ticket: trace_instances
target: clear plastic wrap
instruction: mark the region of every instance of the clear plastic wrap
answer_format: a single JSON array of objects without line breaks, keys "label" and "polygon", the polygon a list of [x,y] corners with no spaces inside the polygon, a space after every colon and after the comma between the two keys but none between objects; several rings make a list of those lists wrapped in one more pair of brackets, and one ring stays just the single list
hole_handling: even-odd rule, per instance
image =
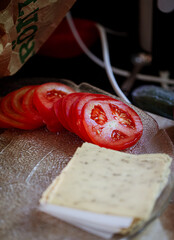
[{"label": "clear plastic wrap", "polygon": [[[66,130],[64,130],[57,134],[49,132],[45,127],[39,129],[31,131],[24,131],[15,129],[5,130],[0,134],[0,167],[1,171],[0,178],[0,214],[1,218],[0,225],[0,240],[7,240],[33,239],[52,240],[75,240],[96,240],[101,238],[83,231],[62,221],[43,213],[38,210],[39,200],[43,192],[57,175],[61,172],[73,155],[77,147],[84,143],[78,136]],[[144,129],[143,135],[139,142],[134,146],[126,150],[126,152],[138,154],[143,153],[167,153],[174,159],[174,148],[172,143],[166,132],[158,129],[158,125],[154,119],[144,112],[133,106],[132,107],[137,111],[141,118],[143,123]],[[167,206],[173,192],[174,183],[173,178],[173,163],[172,165],[172,172],[168,184],[157,203],[151,217],[147,224],[159,216]],[[73,87],[78,91],[92,92],[110,94],[85,83],[77,85],[70,81],[64,80],[54,80],[63,82]],[[41,83],[42,79],[34,79],[35,84]],[[135,230],[136,233],[146,226],[144,225]],[[26,82],[22,81],[23,85]]]},{"label": "clear plastic wrap", "polygon": [[76,0],[41,0],[43,1],[35,0],[1,0],[0,3],[0,66],[0,78],[2,77],[11,75],[15,73],[22,67],[25,62],[35,54],[56,28],[59,24],[65,15],[72,6]]}]

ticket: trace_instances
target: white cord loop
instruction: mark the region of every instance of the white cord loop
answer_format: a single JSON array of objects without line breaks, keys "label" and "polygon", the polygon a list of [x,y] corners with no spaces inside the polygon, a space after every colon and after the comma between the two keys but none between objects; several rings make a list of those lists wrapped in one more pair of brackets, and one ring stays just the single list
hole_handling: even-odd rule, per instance
[{"label": "white cord loop", "polygon": [[[98,24],[96,24],[97,29],[98,28],[100,35],[102,46],[104,62],[99,58],[92,53],[86,46],[82,40],[75,26],[70,12],[68,12],[66,16],[67,21],[74,36],[76,40],[80,47],[89,58],[101,67],[105,69],[107,73],[108,77],[113,88],[117,95],[122,98],[128,102],[130,102],[121,90],[118,85],[113,73],[125,77],[129,77],[131,73],[128,71],[116,68],[116,67],[111,66],[107,39],[106,35],[106,31],[104,27]],[[162,76],[158,77],[149,75],[140,74],[140,73],[136,75],[136,79],[143,81],[154,82],[162,84],[165,82],[166,85],[173,85],[174,87],[174,79],[169,79],[165,77],[165,79],[164,80]]]}]

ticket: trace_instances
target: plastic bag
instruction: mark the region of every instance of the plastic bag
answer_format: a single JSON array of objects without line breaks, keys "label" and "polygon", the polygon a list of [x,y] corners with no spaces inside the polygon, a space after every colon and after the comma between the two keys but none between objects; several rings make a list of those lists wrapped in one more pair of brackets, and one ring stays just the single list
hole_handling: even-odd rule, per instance
[{"label": "plastic bag", "polygon": [[29,58],[35,54],[59,24],[65,15],[73,5],[75,2],[75,0],[1,0],[0,3],[0,78],[7,76],[12,75],[18,71]]}]

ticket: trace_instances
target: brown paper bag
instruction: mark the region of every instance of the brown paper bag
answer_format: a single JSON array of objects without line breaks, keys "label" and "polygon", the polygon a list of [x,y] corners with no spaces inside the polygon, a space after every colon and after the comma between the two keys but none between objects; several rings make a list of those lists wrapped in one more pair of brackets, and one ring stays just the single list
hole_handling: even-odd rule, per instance
[{"label": "brown paper bag", "polygon": [[18,71],[27,60],[37,52],[42,45],[48,38],[58,25],[61,21],[65,15],[72,6],[76,0],[0,0],[0,77],[12,75]]}]

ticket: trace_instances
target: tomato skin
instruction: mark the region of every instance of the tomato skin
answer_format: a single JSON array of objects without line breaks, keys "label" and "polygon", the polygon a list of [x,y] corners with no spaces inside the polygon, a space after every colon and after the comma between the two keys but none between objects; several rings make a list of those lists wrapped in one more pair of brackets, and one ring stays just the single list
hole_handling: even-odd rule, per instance
[{"label": "tomato skin", "polygon": [[59,99],[58,99],[56,103],[55,101],[53,108],[54,106],[54,111],[56,116],[58,120],[62,125],[64,128],[70,131],[72,130],[70,129],[68,124],[66,120],[63,115],[64,115],[63,112],[64,109],[62,107],[62,101],[64,97]]},{"label": "tomato skin", "polygon": [[10,118],[4,114],[4,113],[0,111],[0,128],[16,128],[26,130],[33,130],[37,128],[37,127],[23,122],[15,121],[15,120]]},{"label": "tomato skin", "polygon": [[[2,112],[1,108],[2,109],[0,106],[0,128],[16,128],[26,130],[32,130],[36,128],[37,128],[37,126],[27,123],[14,120],[15,119],[11,118],[3,112]],[[1,104],[1,100],[0,102]]]},{"label": "tomato skin", "polygon": [[89,141],[90,140],[88,136],[84,130],[84,133],[82,127],[80,128],[82,122],[81,119],[81,114],[77,114],[80,112],[77,112],[77,105],[82,103],[81,99],[91,94],[86,93],[82,93],[84,94],[78,95],[78,96],[75,100],[71,106],[70,113],[72,123],[74,127],[74,132],[84,140],[87,141],[87,140]]},{"label": "tomato skin", "polygon": [[15,120],[13,124],[11,125],[15,124],[14,128],[16,125],[15,121],[17,122],[24,123],[24,126],[22,126],[22,130],[23,128],[28,129],[34,129],[39,127],[43,125],[43,121],[35,121],[37,120],[31,117],[33,116],[26,114],[26,113],[22,106],[22,103],[24,96],[27,92],[28,91],[34,87],[32,86],[26,86],[11,92],[4,97],[2,99],[1,104],[1,108],[2,112],[7,118],[7,122],[10,120],[8,119]]},{"label": "tomato skin", "polygon": [[54,110],[56,115],[58,119],[64,127],[65,128],[70,131],[76,133],[74,127],[73,120],[72,122],[73,113],[71,117],[70,113],[71,115],[71,109],[73,104],[76,99],[80,97],[83,93],[75,92],[76,93],[71,93],[62,98],[61,98],[55,103],[54,104]]},{"label": "tomato skin", "polygon": [[23,114],[24,112],[23,108],[22,107],[22,103],[21,105],[24,96],[28,90],[29,90],[34,86],[29,85],[31,86],[26,86],[14,91],[10,93],[11,95],[11,105],[12,107],[15,111],[16,112],[20,114]]},{"label": "tomato skin", "polygon": [[33,103],[33,95],[35,90],[38,86],[36,85],[32,87],[24,94],[22,101],[22,108],[24,112],[24,115],[30,118],[30,119],[34,119],[32,120],[36,122],[41,126],[44,125],[43,120],[36,109]]},{"label": "tomato skin", "polygon": [[143,126],[141,120],[136,112],[131,108],[127,105],[120,101],[115,99],[111,100],[112,99],[96,99],[88,101],[83,107],[82,112],[83,124],[85,128],[88,135],[93,143],[98,145],[104,147],[116,150],[122,150],[132,146],[139,140],[142,135],[143,131]]},{"label": "tomato skin", "polygon": [[34,123],[29,119],[22,115],[18,113],[12,108],[11,101],[13,96],[13,92],[12,92],[8,94],[2,99],[1,104],[1,109],[4,115],[5,115],[9,118],[14,120],[20,122],[27,124],[32,124],[34,127]]},{"label": "tomato skin", "polygon": [[84,95],[84,93],[74,93],[69,95],[63,99],[63,107],[65,111],[64,117],[67,119],[67,123],[68,122],[71,129],[71,130],[79,136],[81,135],[79,134],[77,134],[76,122],[77,120],[76,118],[74,122],[74,114],[75,116],[74,107],[74,103],[79,100],[80,97]]},{"label": "tomato skin", "polygon": [[[19,89],[11,93],[11,105],[14,111],[24,117],[28,121],[32,124],[33,124],[37,127],[44,126],[43,121],[39,114],[34,107],[32,99],[33,99],[33,93],[37,86],[36,86],[30,85],[32,86],[26,86]],[[20,118],[15,118],[17,121],[17,119],[20,120]]]},{"label": "tomato skin", "polygon": [[[1,110],[1,106],[0,108],[0,128],[11,128],[12,127],[10,123],[7,121],[9,120],[8,117],[7,118]],[[2,98],[0,98],[0,106],[1,104]]]},{"label": "tomato skin", "polygon": [[54,103],[60,98],[70,93],[75,92],[73,89],[68,86],[65,85],[65,84],[54,82],[51,82],[40,85],[39,87],[37,87],[33,95],[33,102],[36,108],[40,115],[43,119],[44,122],[47,126],[48,130],[55,132],[59,131],[62,129],[62,125],[61,124],[58,120],[55,114],[54,109]]},{"label": "tomato skin", "polygon": [[12,104],[11,103],[14,92],[11,92],[4,97],[3,98],[1,102],[1,109],[4,114],[10,118],[15,119],[13,120],[24,122],[29,123],[28,119],[27,119],[18,113],[16,112],[15,111],[12,107]]},{"label": "tomato skin", "polygon": [[71,130],[70,131],[75,133],[74,124],[73,126],[72,116],[70,115],[71,113],[71,109],[74,102],[82,93],[72,93],[63,98],[62,102],[62,106],[63,112],[62,110],[63,116],[67,124],[67,129]]},{"label": "tomato skin", "polygon": [[7,119],[3,117],[5,116],[2,115],[2,113],[0,113],[0,126],[1,130],[3,127],[3,129],[12,128],[12,126],[11,125],[7,123]]}]

